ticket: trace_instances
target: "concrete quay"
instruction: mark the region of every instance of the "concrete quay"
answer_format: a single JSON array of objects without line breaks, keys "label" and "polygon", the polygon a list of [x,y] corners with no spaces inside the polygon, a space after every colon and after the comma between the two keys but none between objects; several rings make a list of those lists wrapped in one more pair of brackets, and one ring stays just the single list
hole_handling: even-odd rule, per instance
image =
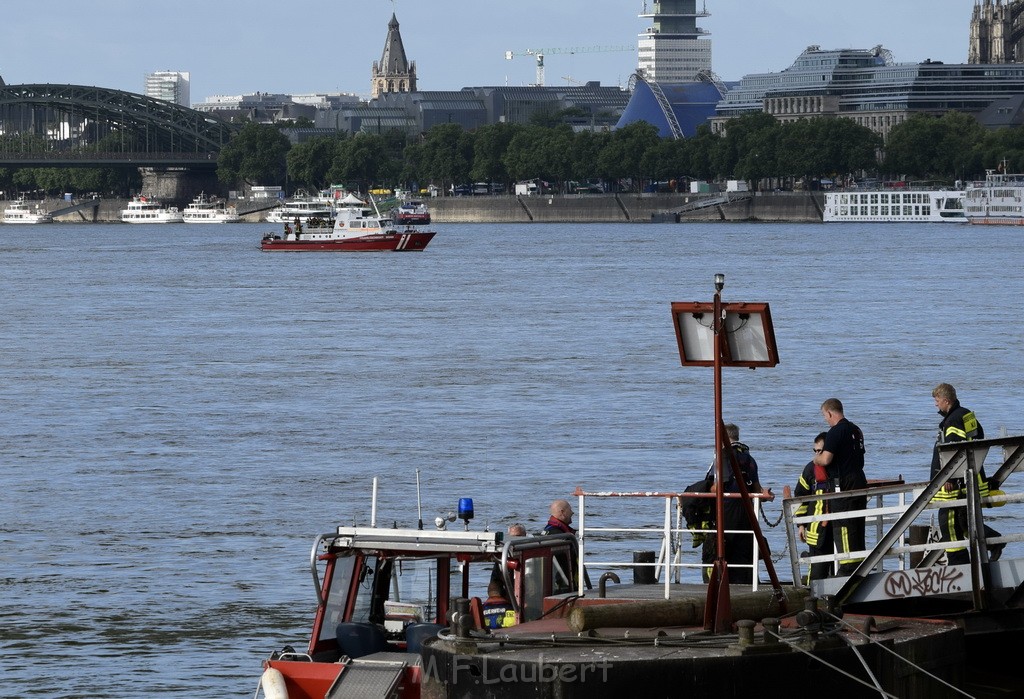
[{"label": "concrete quay", "polygon": [[[670,194],[601,194],[522,196],[497,195],[492,196],[441,197],[428,200],[433,222],[437,224],[460,223],[620,223],[757,222],[798,222],[819,223],[822,219],[823,196],[817,193],[795,192],[758,192],[709,195]],[[127,206],[127,199],[101,199],[94,219],[91,211],[71,213],[54,219],[60,222],[120,222],[120,211]],[[246,203],[238,209],[245,222],[258,222],[267,214],[267,208]],[[56,200],[44,203],[52,211],[66,202]]]},{"label": "concrete quay", "polygon": [[710,195],[669,194],[592,194],[570,195],[442,197],[429,200],[432,220],[436,223],[620,223],[741,221],[818,223],[822,221],[823,195],[814,193],[798,192],[759,192]]}]

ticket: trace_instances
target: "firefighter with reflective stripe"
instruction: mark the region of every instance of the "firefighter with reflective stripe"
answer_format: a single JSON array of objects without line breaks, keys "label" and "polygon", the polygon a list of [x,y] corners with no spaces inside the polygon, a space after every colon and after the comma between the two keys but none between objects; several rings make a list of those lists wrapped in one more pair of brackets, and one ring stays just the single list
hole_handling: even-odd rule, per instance
[{"label": "firefighter with reflective stripe", "polygon": [[509,601],[502,585],[491,581],[488,587],[488,597],[482,605],[482,610],[485,627],[489,629],[499,629],[515,625],[516,621],[514,609]]},{"label": "firefighter with reflective stripe", "polygon": [[[833,529],[825,519],[798,525],[799,538],[808,545],[808,555],[812,557],[820,555],[829,555],[834,554]],[[805,466],[794,491],[794,496],[798,497],[829,492],[827,472],[824,467],[816,465],[812,460]],[[803,502],[795,511],[796,516],[820,516],[828,512],[828,504],[822,500]],[[832,562],[825,561],[810,564],[805,584],[814,580],[828,578],[832,572]],[[814,440],[814,454],[820,454],[823,450],[826,436],[826,432],[820,432]]]},{"label": "firefighter with reflective stripe", "polygon": [[[941,382],[932,392],[936,408],[943,419],[940,423],[931,465],[931,478],[935,477],[941,469],[938,448],[940,444],[967,441],[984,438],[984,432],[974,413],[960,405],[954,386]],[[946,542],[966,539],[968,531],[966,506],[939,508],[939,518],[940,541]],[[966,483],[963,478],[950,478],[932,499],[939,503],[953,501],[967,497]],[[970,562],[970,552],[965,546],[954,546],[946,549],[948,564],[965,564]],[[989,487],[983,467],[979,463],[976,477],[980,497],[988,497]]]},{"label": "firefighter with reflective stripe", "polygon": [[[828,489],[836,492],[862,490],[868,486],[864,472],[864,458],[865,450],[863,433],[858,426],[846,419],[841,401],[836,398],[828,398],[821,406],[822,416],[830,428],[826,434],[822,452],[815,454],[814,463],[825,468],[828,479]],[[848,517],[835,516],[831,521],[834,544],[841,554],[865,550],[865,520],[864,516]],[[831,512],[834,515],[866,509],[867,494],[830,500]],[[862,559],[846,555],[840,557],[837,576],[849,576],[854,572]]]}]

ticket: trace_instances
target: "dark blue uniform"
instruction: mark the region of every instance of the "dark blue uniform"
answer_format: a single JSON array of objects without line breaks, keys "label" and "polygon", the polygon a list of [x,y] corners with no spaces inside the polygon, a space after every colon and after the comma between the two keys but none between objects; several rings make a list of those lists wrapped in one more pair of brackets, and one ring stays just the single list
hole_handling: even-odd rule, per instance
[{"label": "dark blue uniform", "polygon": [[[864,458],[865,450],[863,433],[855,424],[844,418],[827,432],[823,449],[831,453],[833,458],[827,469],[829,491],[846,491],[864,489],[867,485],[864,469]],[[831,523],[835,546],[841,554],[848,554],[852,551],[859,551],[865,549],[865,519],[861,517],[842,519],[836,518]],[[865,509],[868,498],[864,495],[848,498],[842,498],[830,501],[831,511],[838,516],[845,512]],[[861,559],[841,555],[838,576],[852,575]]]}]

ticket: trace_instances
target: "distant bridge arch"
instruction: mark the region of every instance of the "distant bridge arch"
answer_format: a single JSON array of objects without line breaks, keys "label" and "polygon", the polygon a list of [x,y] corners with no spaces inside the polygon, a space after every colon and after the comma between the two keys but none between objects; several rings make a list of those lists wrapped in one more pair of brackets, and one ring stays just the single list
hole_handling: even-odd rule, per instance
[{"label": "distant bridge arch", "polygon": [[99,87],[45,84],[5,85],[0,81],[0,166],[50,166],[123,165],[214,168],[220,150],[240,128],[215,116],[165,101],[134,93]]}]

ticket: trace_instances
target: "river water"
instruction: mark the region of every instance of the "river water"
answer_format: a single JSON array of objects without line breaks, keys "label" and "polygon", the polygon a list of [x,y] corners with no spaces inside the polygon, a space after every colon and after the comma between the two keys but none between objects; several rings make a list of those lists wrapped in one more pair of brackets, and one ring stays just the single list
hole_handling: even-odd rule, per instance
[{"label": "river water", "polygon": [[[715,272],[727,275],[723,300],[770,302],[781,360],[776,368],[724,370],[725,420],[737,423],[760,465],[762,482],[778,491],[795,480],[823,423],[817,408],[825,397],[838,396],[867,436],[869,476],[926,479],[937,418],[929,391],[938,381],[952,382],[991,434],[1023,432],[1020,375],[1024,252],[1017,229],[935,225],[692,224],[672,225],[444,225],[426,252],[406,255],[263,254],[257,248],[264,225],[229,226],[60,225],[2,229],[0,347],[3,422],[0,435],[0,636],[6,696],[41,697],[252,696],[265,655],[287,643],[303,648],[316,603],[307,564],[314,535],[342,524],[370,522],[372,477],[380,477],[378,521],[416,524],[416,469],[420,469],[424,519],[454,508],[459,497],[474,497],[478,525],[542,527],[549,501],[575,489],[677,490],[703,476],[713,441],[712,370],[680,367],[669,311],[670,301],[711,301]],[[626,513],[627,526],[649,513]]]}]

